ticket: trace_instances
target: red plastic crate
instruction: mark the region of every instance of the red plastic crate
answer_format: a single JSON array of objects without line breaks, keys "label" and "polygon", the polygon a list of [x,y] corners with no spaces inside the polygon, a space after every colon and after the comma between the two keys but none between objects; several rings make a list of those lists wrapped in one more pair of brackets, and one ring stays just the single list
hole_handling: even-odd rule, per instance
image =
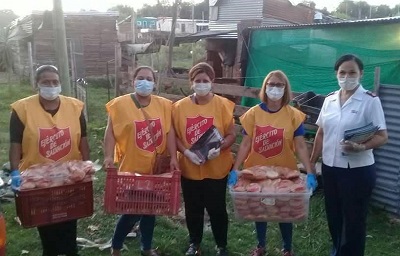
[{"label": "red plastic crate", "polygon": [[93,213],[93,188],[92,181],[79,183],[48,188],[28,190],[18,192],[16,196],[16,206],[17,214],[23,227],[28,228],[51,224],[91,216]]},{"label": "red plastic crate", "polygon": [[180,172],[177,171],[172,174],[172,177],[165,177],[158,175],[143,175],[139,176],[132,174],[118,174],[117,169],[111,167],[107,172],[104,204],[105,212],[115,214],[128,214],[151,215],[159,215],[170,216],[177,215],[180,207]]}]

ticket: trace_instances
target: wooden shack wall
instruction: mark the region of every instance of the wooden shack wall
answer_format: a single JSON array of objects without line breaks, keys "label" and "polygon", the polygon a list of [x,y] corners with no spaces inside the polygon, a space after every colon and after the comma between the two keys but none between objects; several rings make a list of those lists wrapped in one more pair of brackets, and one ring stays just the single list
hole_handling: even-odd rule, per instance
[{"label": "wooden shack wall", "polygon": [[[115,44],[117,43],[116,16],[93,16],[85,15],[79,16],[77,15],[65,16],[65,21],[66,35],[67,39],[71,39],[81,43],[82,44],[85,74],[85,76],[104,76],[106,73],[106,65],[107,61],[114,59],[115,49]],[[42,27],[34,32],[34,46],[33,53],[34,62],[38,64],[55,64],[54,34],[49,19],[46,19]],[[69,46],[67,46],[69,51]]]}]

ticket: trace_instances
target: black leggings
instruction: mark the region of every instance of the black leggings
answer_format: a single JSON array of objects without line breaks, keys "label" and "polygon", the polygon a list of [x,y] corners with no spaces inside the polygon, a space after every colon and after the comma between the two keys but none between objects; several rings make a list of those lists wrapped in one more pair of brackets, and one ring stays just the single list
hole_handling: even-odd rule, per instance
[{"label": "black leggings", "polygon": [[190,242],[198,245],[201,243],[203,235],[204,215],[204,209],[206,209],[210,217],[211,226],[215,241],[218,247],[223,248],[227,246],[228,215],[226,209],[226,192],[227,178],[219,179],[190,180],[182,177],[181,182],[185,206],[186,222],[189,232]]},{"label": "black leggings", "polygon": [[77,233],[77,220],[70,221],[64,222],[43,226],[37,228],[40,236],[43,250],[43,256],[56,256],[60,255],[73,256],[77,256],[77,245],[76,241]]}]

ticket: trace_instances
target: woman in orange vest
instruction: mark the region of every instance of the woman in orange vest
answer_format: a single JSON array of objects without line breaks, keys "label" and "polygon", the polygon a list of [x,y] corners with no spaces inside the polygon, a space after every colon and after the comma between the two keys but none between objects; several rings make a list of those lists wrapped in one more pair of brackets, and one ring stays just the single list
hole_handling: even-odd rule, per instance
[{"label": "woman in orange vest", "polygon": [[[191,68],[189,74],[190,82],[195,93],[175,103],[173,107],[173,121],[177,136],[177,142],[179,153],[179,165],[182,172],[182,188],[185,205],[186,222],[189,232],[189,247],[186,252],[186,256],[195,255],[200,255],[200,244],[202,240],[203,232],[204,210],[208,212],[215,241],[217,245],[217,255],[227,255],[227,241],[228,219],[226,208],[226,192],[227,176],[233,162],[230,146],[235,142],[235,134],[233,116],[235,104],[227,99],[212,93],[212,82],[215,77],[214,69],[206,63],[200,63]],[[212,125],[216,127],[224,140],[219,147],[209,149],[205,162],[189,149]]]},{"label": "woman in orange vest", "polygon": [[[289,81],[286,75],[280,69],[269,73],[264,80],[260,93],[260,97],[261,103],[253,107],[240,117],[240,119],[243,129],[243,137],[234,166],[230,174],[228,183],[231,186],[235,184],[237,180],[237,170],[244,161],[244,168],[247,168],[258,165],[267,166],[280,166],[289,168],[293,170],[297,170],[297,163],[296,154],[307,170],[307,188],[315,190],[317,184],[315,175],[312,171],[309,159],[309,153],[303,136],[305,132],[303,125],[305,117],[303,113],[289,105],[291,98],[291,89]],[[250,254],[253,256],[263,256],[266,252],[266,238],[267,222],[256,222],[256,229],[258,244],[254,251]],[[283,242],[282,256],[292,256],[292,233],[293,227],[292,223],[279,223]]]},{"label": "woman in orange vest", "polygon": [[[144,174],[150,174],[155,163],[156,153],[163,154],[167,149],[171,157],[170,167],[171,171],[179,169],[176,156],[176,146],[175,133],[171,121],[171,116],[172,102],[164,98],[152,94],[154,88],[155,74],[151,67],[142,66],[137,68],[133,76],[135,93],[121,96],[114,99],[106,104],[109,117],[104,140],[105,152],[104,167],[113,167],[116,161],[119,165],[119,172],[132,172]],[[155,220],[155,215],[134,215],[126,214],[121,216],[116,226],[112,242],[112,255],[117,256],[121,255],[120,251],[127,235],[132,229],[136,222],[140,221],[141,245],[141,254],[145,256],[155,256],[159,255],[157,251],[152,249],[152,243]]]},{"label": "woman in orange vest", "polygon": [[[24,170],[35,164],[52,162],[74,160],[89,160],[89,148],[86,131],[86,123],[83,111],[84,103],[76,99],[60,95],[61,89],[59,77],[59,73],[56,67],[48,65],[37,68],[35,80],[39,93],[35,95],[19,100],[11,104],[12,112],[10,122],[10,159],[12,183],[12,189],[17,190],[21,182],[19,172]],[[56,256],[61,254],[69,256],[77,256],[77,250],[76,237],[77,229],[77,219],[65,222],[38,227],[43,249],[43,255],[48,256]],[[53,143],[47,143],[49,136],[57,137]],[[56,147],[61,144],[66,145],[62,147]]]}]

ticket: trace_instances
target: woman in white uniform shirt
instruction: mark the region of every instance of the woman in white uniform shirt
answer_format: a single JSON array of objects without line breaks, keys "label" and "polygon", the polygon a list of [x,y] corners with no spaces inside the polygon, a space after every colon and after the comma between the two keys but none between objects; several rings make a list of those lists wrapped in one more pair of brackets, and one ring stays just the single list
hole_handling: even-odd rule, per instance
[{"label": "woman in white uniform shirt", "polygon": [[[364,256],[366,229],[366,221],[368,209],[368,204],[376,179],[374,160],[372,149],[379,147],[386,143],[388,138],[383,110],[379,98],[362,87],[360,80],[363,74],[363,64],[358,57],[349,54],[338,58],[334,68],[337,75],[338,83],[341,89],[332,93],[326,98],[317,121],[318,129],[310,162],[315,164],[322,152],[322,175],[324,187],[325,205],[329,229],[332,238],[333,246],[330,256]],[[369,140],[361,144],[354,143],[343,140],[345,130],[361,127],[370,123],[380,127],[374,136]]]}]

